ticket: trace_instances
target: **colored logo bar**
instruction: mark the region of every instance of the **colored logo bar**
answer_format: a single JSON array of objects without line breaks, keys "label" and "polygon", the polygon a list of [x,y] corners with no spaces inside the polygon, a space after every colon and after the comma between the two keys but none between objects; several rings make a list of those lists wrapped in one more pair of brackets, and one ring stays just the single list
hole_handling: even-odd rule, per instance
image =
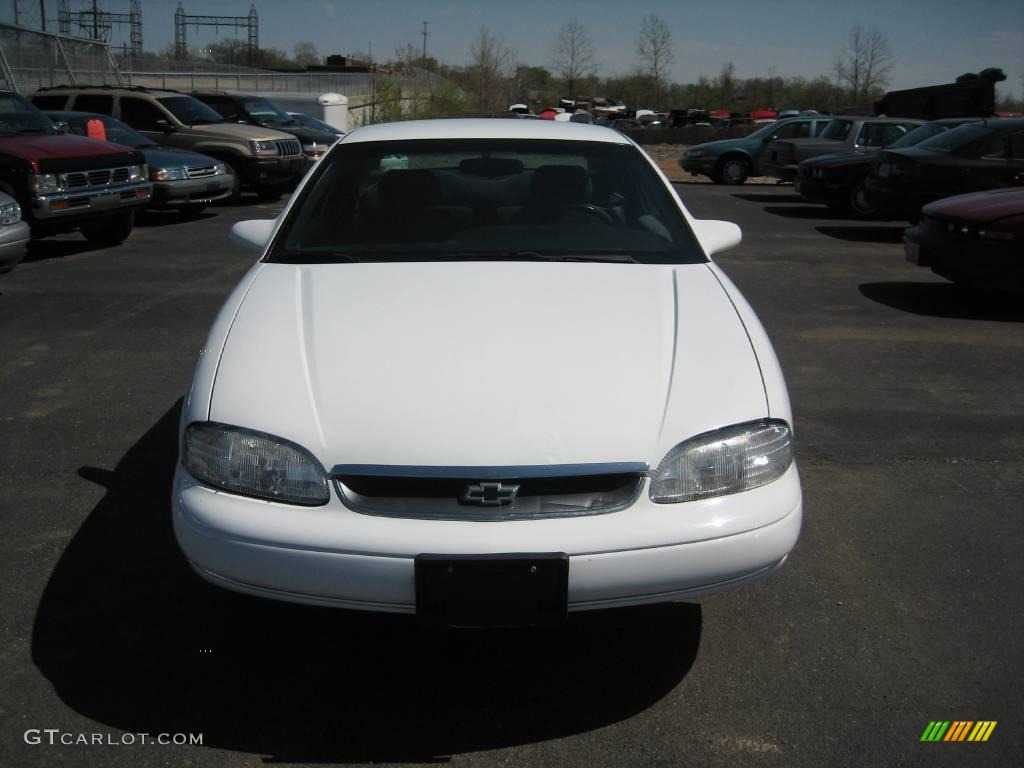
[{"label": "colored logo bar", "polygon": [[930,721],[920,739],[923,742],[951,741],[958,742],[966,741],[979,742],[988,740],[998,721]]}]

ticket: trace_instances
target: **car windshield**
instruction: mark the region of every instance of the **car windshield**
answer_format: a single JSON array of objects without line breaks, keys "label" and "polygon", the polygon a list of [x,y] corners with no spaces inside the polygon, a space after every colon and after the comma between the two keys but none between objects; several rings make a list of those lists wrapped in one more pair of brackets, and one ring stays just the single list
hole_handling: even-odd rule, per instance
[{"label": "car windshield", "polygon": [[55,133],[56,129],[53,123],[39,110],[19,95],[11,93],[0,94],[0,134],[49,133]]},{"label": "car windshield", "polygon": [[903,148],[917,145],[951,129],[950,126],[942,123],[928,123],[923,125],[919,126],[888,146],[889,149]]},{"label": "car windshield", "polygon": [[820,138],[824,139],[842,141],[846,139],[849,134],[853,124],[850,120],[835,119],[830,121],[820,135]]},{"label": "car windshield", "polygon": [[[55,117],[68,123],[70,133],[108,141],[133,148],[139,148],[156,146],[152,141],[119,120],[107,116],[97,115],[82,115],[78,116]],[[100,123],[102,127],[102,136],[95,128],[90,132],[90,123]]]},{"label": "car windshield", "polygon": [[286,219],[267,260],[294,263],[358,261],[537,260],[632,261],[647,263],[700,263],[706,260],[674,197],[636,147],[627,144],[557,140],[444,140],[341,143],[325,156]]},{"label": "car windshield", "polygon": [[292,117],[265,98],[245,98],[242,103],[244,110],[254,119],[260,122],[274,123],[280,125],[294,125],[297,121]]},{"label": "car windshield", "polygon": [[964,146],[989,137],[994,133],[994,129],[984,123],[974,123],[960,126],[940,134],[917,145],[918,148],[944,152],[951,152]]},{"label": "car windshield", "polygon": [[160,103],[172,113],[178,120],[187,125],[205,124],[225,122],[221,115],[199,100],[186,95],[161,98]]},{"label": "car windshield", "polygon": [[290,116],[303,126],[342,136],[342,132],[324,122],[303,113],[289,113]]}]

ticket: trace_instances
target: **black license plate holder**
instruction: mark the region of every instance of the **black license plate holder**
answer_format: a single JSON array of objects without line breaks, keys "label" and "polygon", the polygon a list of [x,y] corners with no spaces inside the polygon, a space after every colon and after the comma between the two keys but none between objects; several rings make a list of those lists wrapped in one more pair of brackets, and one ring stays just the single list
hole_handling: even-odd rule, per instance
[{"label": "black license plate holder", "polygon": [[554,626],[564,624],[567,616],[569,559],[566,553],[510,553],[487,555],[461,555],[421,554],[415,558],[416,612],[420,624],[439,626]]}]

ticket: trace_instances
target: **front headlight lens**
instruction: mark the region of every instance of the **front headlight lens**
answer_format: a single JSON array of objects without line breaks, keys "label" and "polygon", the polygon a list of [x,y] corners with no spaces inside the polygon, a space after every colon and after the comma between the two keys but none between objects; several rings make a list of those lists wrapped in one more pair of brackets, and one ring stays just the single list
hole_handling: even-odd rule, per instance
[{"label": "front headlight lens", "polygon": [[184,442],[183,465],[193,477],[203,483],[231,492],[286,503],[308,506],[325,505],[330,497],[326,474],[317,459],[305,449],[285,439],[247,429],[212,423],[192,424],[186,431]]},{"label": "front headlight lens", "polygon": [[153,181],[160,181],[183,180],[188,178],[187,169],[183,167],[181,168],[176,168],[156,169],[151,172],[150,176]]},{"label": "front headlight lens", "polygon": [[324,144],[318,144],[314,143],[309,145],[302,145],[302,150],[305,155],[312,158],[318,158],[324,154],[328,147]]},{"label": "front headlight lens", "polygon": [[656,503],[677,503],[741,492],[767,484],[781,476],[794,460],[790,427],[782,420],[764,420],[733,426],[696,436],[679,444],[668,453],[652,475],[649,490],[650,499]]},{"label": "front headlight lens", "polygon": [[145,165],[134,165],[128,167],[129,173],[129,182],[135,182],[143,181],[146,179],[147,169]]},{"label": "front headlight lens", "polygon": [[227,169],[225,164],[221,162],[217,162],[214,166],[214,171],[215,175],[225,174],[227,173]]},{"label": "front headlight lens", "polygon": [[59,192],[63,190],[59,175],[55,174],[33,174],[28,177],[30,190],[34,193],[39,194],[43,194]]},{"label": "front headlight lens", "polygon": [[277,155],[279,152],[276,142],[272,141],[249,141],[253,153],[259,155]]},{"label": "front headlight lens", "polygon": [[12,225],[17,223],[22,219],[20,206],[15,202],[7,204],[0,205],[0,225]]}]

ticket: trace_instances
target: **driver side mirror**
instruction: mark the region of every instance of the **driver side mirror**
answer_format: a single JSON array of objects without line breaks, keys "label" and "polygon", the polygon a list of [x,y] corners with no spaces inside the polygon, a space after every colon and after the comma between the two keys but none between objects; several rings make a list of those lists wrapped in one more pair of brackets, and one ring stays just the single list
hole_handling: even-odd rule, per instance
[{"label": "driver side mirror", "polygon": [[154,122],[157,129],[165,133],[171,133],[177,130],[168,120],[161,119]]},{"label": "driver side mirror", "polygon": [[231,227],[229,238],[249,249],[262,253],[268,245],[274,229],[277,223],[276,219],[264,220],[246,220],[238,222]]},{"label": "driver side mirror", "polygon": [[61,134],[65,134],[69,132],[70,128],[68,122],[61,120],[54,120],[54,126],[56,131]]},{"label": "driver side mirror", "polygon": [[732,222],[717,220],[697,220],[693,222],[695,232],[709,258],[713,255],[735,247],[742,242],[742,232],[739,226]]}]

